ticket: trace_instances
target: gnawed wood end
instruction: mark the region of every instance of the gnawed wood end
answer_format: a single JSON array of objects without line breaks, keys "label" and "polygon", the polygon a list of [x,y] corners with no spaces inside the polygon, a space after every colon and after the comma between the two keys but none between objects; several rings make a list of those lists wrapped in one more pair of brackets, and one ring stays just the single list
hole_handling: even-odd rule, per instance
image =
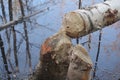
[{"label": "gnawed wood end", "polygon": [[67,76],[67,80],[90,80],[90,72],[92,68],[92,62],[87,52],[81,45],[78,45],[74,47],[71,52],[71,58],[69,67]]},{"label": "gnawed wood end", "polygon": [[52,36],[47,39],[46,40],[42,45],[41,47],[40,58],[40,63],[38,65],[33,78],[31,79],[34,80],[65,80],[66,78],[67,73],[70,61],[69,59],[69,55],[68,51],[69,51],[72,45],[71,41],[69,37],[61,33],[61,34],[58,33]]},{"label": "gnawed wood end", "polygon": [[84,32],[85,24],[85,23],[83,19],[80,14],[79,14],[75,12],[71,12],[66,14],[65,14],[62,25],[64,26],[66,34],[72,38],[77,38],[82,34],[80,34],[83,30]]},{"label": "gnawed wood end", "polygon": [[72,53],[73,51],[73,55],[74,54],[80,58],[82,60],[87,63],[91,65],[93,64],[91,59],[88,53],[84,47],[81,45],[79,44],[74,47]]}]

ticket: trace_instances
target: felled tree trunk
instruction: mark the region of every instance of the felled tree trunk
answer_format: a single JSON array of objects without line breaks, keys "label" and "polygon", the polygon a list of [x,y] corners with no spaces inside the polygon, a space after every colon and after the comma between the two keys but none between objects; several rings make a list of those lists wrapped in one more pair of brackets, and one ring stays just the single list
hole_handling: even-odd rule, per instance
[{"label": "felled tree trunk", "polygon": [[83,9],[76,10],[68,13],[66,14],[65,15],[63,21],[63,27],[65,28],[67,35],[71,37],[71,38],[75,38],[84,36],[95,31],[105,27],[111,24],[112,24],[117,21],[120,20],[120,7],[119,0],[110,0],[106,1],[104,3],[96,4],[90,7]]}]

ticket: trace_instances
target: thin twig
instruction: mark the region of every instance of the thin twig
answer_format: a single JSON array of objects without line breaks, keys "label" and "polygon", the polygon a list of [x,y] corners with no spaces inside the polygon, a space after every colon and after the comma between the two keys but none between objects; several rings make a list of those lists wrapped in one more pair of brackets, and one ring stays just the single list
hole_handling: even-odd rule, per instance
[{"label": "thin twig", "polygon": [[14,25],[18,25],[16,24],[21,23],[24,21],[25,21],[31,17],[35,15],[43,12],[47,10],[48,10],[48,8],[44,8],[46,9],[35,11],[34,13],[30,14],[29,14],[26,16],[19,17],[18,19],[14,20],[11,21],[5,24],[0,26],[0,31],[10,27]]},{"label": "thin twig", "polygon": [[90,52],[91,47],[91,43],[92,35],[90,33],[88,36],[88,48]]},{"label": "thin twig", "polygon": [[99,37],[98,48],[96,58],[94,70],[93,75],[93,80],[96,76],[96,73],[98,61],[100,52],[101,46],[101,42],[102,34],[102,30],[100,30]]}]

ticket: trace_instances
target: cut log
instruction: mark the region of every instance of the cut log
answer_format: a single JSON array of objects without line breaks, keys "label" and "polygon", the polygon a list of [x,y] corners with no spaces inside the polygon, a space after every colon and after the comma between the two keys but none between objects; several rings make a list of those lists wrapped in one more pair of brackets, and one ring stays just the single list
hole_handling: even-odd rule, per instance
[{"label": "cut log", "polygon": [[72,38],[76,38],[87,35],[88,34],[95,31],[105,27],[106,26],[110,25],[119,20],[120,20],[120,5],[118,1],[119,0],[107,0],[109,1],[105,1],[104,3],[97,4],[87,8],[73,11],[69,13],[65,14],[65,15],[63,19],[63,28],[65,28],[66,32],[66,34]]}]

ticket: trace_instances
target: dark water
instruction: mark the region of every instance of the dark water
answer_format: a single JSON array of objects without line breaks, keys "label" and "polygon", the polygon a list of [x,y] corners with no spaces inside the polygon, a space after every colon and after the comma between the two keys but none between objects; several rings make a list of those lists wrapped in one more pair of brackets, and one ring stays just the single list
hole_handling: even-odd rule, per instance
[{"label": "dark water", "polygon": [[[43,26],[34,26],[34,29],[30,30],[29,33],[30,43],[36,45],[30,48],[30,49],[32,57],[32,63],[33,69],[34,69],[38,62],[39,58],[40,46],[44,41],[46,38],[52,35],[58,31],[60,29],[63,15],[68,12],[71,11],[76,10],[78,7],[78,0],[56,0],[54,4],[50,3],[42,6],[38,6],[36,10],[44,8],[49,7],[49,11],[47,11],[34,17],[40,25],[45,25]],[[120,40],[119,42],[120,36],[120,23],[118,22],[114,24],[103,29],[102,32],[101,48],[99,58],[97,70],[97,76],[99,79],[100,80],[118,80],[120,77],[120,56]],[[19,64],[20,72],[19,77],[23,77],[27,72],[28,74],[28,65],[26,65],[26,57],[25,46],[25,42],[23,42],[19,51]],[[84,45],[85,47],[88,51],[92,59],[93,63],[95,62],[98,46],[99,31],[98,31],[91,34],[92,38],[91,43],[91,47],[90,51],[88,48],[88,44],[87,43]],[[83,0],[83,1],[82,5],[85,7],[93,4],[94,3],[98,3],[103,1],[101,0]],[[47,2],[47,0],[33,0],[33,5],[38,5],[36,4]],[[88,40],[88,36],[86,36],[81,39],[80,38],[80,43],[84,42]],[[1,57],[0,60],[0,66],[1,70],[0,70],[1,72],[3,68],[2,67],[3,65]],[[14,58],[13,57],[10,59],[14,61]],[[18,24],[18,30],[19,28],[20,24],[19,26]],[[75,45],[75,39],[73,42],[74,42]]]}]

